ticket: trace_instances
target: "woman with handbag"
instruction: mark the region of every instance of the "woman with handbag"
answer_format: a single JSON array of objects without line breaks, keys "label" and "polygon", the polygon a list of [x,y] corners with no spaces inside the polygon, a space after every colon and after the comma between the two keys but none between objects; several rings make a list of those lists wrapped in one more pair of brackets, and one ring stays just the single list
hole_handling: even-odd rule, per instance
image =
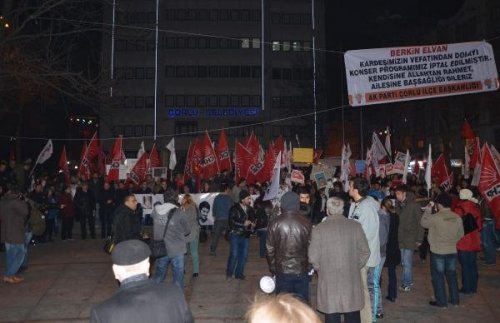
[{"label": "woman with handbag", "polygon": [[181,203],[180,212],[186,219],[190,228],[190,234],[186,238],[186,239],[192,260],[193,271],[192,277],[194,278],[198,277],[199,273],[199,256],[198,249],[199,243],[200,225],[198,219],[198,211],[197,206],[190,194],[185,194],[182,199]]}]

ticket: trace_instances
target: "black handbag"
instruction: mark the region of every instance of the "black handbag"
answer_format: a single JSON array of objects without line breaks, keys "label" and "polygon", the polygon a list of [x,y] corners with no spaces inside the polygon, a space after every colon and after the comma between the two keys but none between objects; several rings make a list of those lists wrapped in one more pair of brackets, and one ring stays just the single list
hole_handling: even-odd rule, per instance
[{"label": "black handbag", "polygon": [[160,240],[150,239],[149,242],[149,246],[151,250],[151,257],[156,258],[167,256],[167,252],[166,247],[164,240],[167,230],[170,221],[173,215],[172,211],[168,216],[167,223],[166,223],[162,239]]}]

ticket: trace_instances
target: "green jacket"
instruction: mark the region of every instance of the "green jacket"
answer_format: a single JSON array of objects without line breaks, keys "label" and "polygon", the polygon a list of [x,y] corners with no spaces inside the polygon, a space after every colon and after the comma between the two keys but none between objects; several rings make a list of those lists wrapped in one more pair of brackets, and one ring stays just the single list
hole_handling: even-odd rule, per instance
[{"label": "green jacket", "polygon": [[424,236],[424,230],[420,224],[422,213],[420,205],[415,200],[413,193],[407,192],[406,200],[402,203],[398,202],[396,206],[396,212],[399,216],[399,221],[398,236],[400,249],[412,249],[416,248],[416,242],[422,243]]}]

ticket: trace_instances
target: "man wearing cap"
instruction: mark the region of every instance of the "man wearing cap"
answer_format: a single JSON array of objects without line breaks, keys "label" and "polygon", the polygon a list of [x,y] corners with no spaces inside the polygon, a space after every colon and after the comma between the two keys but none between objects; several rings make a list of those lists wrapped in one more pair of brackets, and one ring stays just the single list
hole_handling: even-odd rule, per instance
[{"label": "man wearing cap", "polygon": [[266,243],[267,259],[268,264],[271,274],[276,276],[276,293],[278,294],[283,292],[297,295],[307,302],[309,301],[308,250],[312,226],[310,220],[300,211],[300,199],[298,194],[294,192],[287,192],[281,197],[280,204],[282,214],[274,218],[268,226]]},{"label": "man wearing cap", "polygon": [[181,289],[173,285],[158,285],[148,278],[150,265],[149,258],[151,254],[148,245],[139,240],[128,240],[117,244],[114,248],[111,255],[115,278],[120,281],[120,287],[118,292],[110,298],[92,308],[90,322],[94,323],[101,322],[113,323],[160,322],[194,322],[192,315]]},{"label": "man wearing cap", "polygon": [[249,192],[245,190],[241,190],[238,195],[239,197],[239,203],[235,204],[230,210],[229,215],[230,243],[230,250],[226,272],[226,279],[230,280],[233,276],[237,279],[245,280],[244,271],[249,249],[249,238],[255,226],[255,216],[253,208],[251,206],[252,201]]},{"label": "man wearing cap", "polygon": [[449,300],[452,305],[458,306],[459,302],[459,294],[456,269],[457,255],[456,243],[463,237],[464,231],[461,218],[455,213],[451,211],[451,197],[444,193],[440,193],[434,202],[437,213],[432,214],[432,202],[425,209],[424,214],[421,220],[421,225],[429,230],[428,234],[428,238],[430,246],[431,271],[432,283],[434,291],[435,300],[429,302],[430,305],[445,308],[447,307],[448,299],[446,295],[445,280],[445,275],[449,286]]},{"label": "man wearing cap", "polygon": [[[464,236],[457,244],[458,258],[462,268],[462,287],[459,291],[465,294],[473,294],[477,292],[478,275],[477,262],[476,263],[477,254],[481,249],[480,231],[482,230],[482,225],[481,214],[478,202],[473,196],[472,190],[466,189],[461,189],[459,193],[460,200],[457,204],[453,211],[459,215],[463,219],[464,225]],[[467,220],[472,220],[475,225],[465,231],[465,224]]]}]

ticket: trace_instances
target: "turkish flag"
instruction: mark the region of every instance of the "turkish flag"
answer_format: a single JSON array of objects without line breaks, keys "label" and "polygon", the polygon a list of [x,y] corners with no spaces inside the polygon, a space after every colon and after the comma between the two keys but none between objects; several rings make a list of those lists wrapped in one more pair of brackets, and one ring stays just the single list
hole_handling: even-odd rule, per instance
[{"label": "turkish flag", "polygon": [[209,135],[207,130],[205,134],[202,146],[203,152],[203,158],[201,164],[202,164],[204,177],[206,179],[211,178],[215,176],[219,173],[219,169],[217,157]]},{"label": "turkish flag", "polygon": [[440,186],[445,182],[447,181],[449,177],[448,168],[447,168],[445,159],[443,154],[442,153],[434,163],[433,163],[431,172],[431,176],[437,183]]},{"label": "turkish flag", "polygon": [[69,172],[67,156],[65,146],[63,146],[63,150],[62,150],[60,158],[58,164],[59,167],[62,171],[64,175],[65,179],[65,185],[69,185],[70,183],[70,172]]},{"label": "turkish flag", "polygon": [[231,171],[232,169],[231,161],[229,151],[229,147],[226,135],[224,129],[221,129],[216,149],[216,154],[220,171],[224,171],[226,170]]},{"label": "turkish flag", "polygon": [[162,167],[161,159],[160,158],[156,145],[156,143],[154,143],[149,156],[149,168],[152,169],[150,168]]},{"label": "turkish flag", "polygon": [[194,143],[193,143],[191,159],[191,170],[193,175],[198,176],[203,174],[203,167],[201,163],[202,163],[204,155],[202,145],[198,139],[199,138],[196,138]]},{"label": "turkish flag", "polygon": [[270,145],[265,155],[264,162],[264,166],[260,173],[259,180],[260,178],[260,182],[267,182],[271,180],[273,174],[274,166],[276,159],[272,146]]},{"label": "turkish flag", "polygon": [[81,153],[80,158],[81,162],[78,171],[78,177],[83,178],[81,179],[88,180],[90,177],[90,170],[89,161],[86,156],[87,150],[87,144],[85,141],[83,144]]},{"label": "turkish flag", "polygon": [[147,161],[148,155],[145,153],[143,153],[134,166],[128,175],[128,179],[132,181],[133,183],[137,185],[144,181],[146,177],[147,171]]},{"label": "turkish flag", "polygon": [[122,161],[122,154],[123,156],[122,147],[122,135],[119,135],[119,136],[115,141],[112,151],[112,158],[110,168],[107,176],[107,180],[110,182],[118,181],[119,179],[119,173],[120,165]]},{"label": "turkish flag", "polygon": [[500,228],[500,177],[499,170],[496,166],[496,164],[488,144],[484,144],[482,150],[482,164],[480,178],[479,182],[478,187],[480,194],[484,197],[490,208],[496,220],[496,229],[499,230]]},{"label": "turkish flag", "polygon": [[259,160],[260,150],[260,144],[258,139],[256,135],[252,132],[246,146],[247,150],[251,152],[254,159],[254,163],[255,163]]}]

